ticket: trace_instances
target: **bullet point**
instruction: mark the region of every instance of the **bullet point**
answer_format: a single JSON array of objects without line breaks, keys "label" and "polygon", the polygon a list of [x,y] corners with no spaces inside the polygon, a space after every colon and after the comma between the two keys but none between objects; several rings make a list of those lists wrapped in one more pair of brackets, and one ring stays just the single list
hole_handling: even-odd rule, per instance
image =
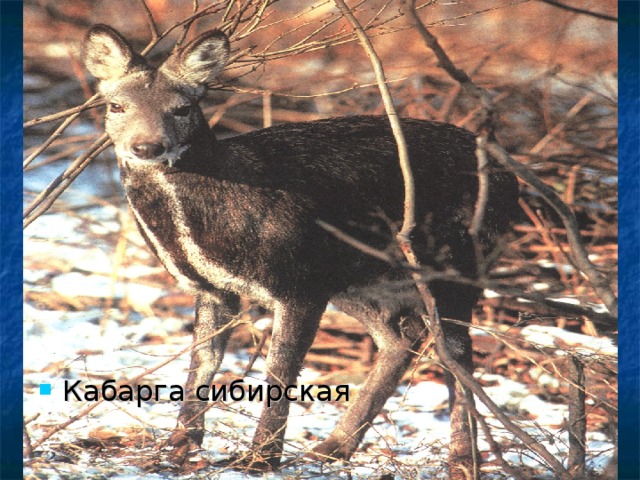
[{"label": "bullet point", "polygon": [[51,384],[47,384],[43,383],[44,384],[40,384],[40,395],[51,395]]}]

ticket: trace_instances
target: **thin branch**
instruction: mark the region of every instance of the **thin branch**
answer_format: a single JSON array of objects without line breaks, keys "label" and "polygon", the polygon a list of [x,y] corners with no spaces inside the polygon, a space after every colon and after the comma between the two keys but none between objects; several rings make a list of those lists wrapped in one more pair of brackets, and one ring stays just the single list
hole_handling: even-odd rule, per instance
[{"label": "thin branch", "polygon": [[569,470],[575,478],[584,478],[585,470],[586,439],[587,427],[586,422],[587,416],[585,406],[585,377],[584,366],[581,359],[576,355],[568,355],[568,374],[570,378],[569,387],[569,417],[568,421],[569,445],[568,466]]},{"label": "thin branch", "polygon": [[100,96],[96,94],[81,106],[74,109],[75,113],[72,114],[61,123],[45,142],[44,142],[23,161],[23,168],[25,168],[55,141],[61,136],[69,125],[78,118],[83,111],[93,106],[93,102]]},{"label": "thin branch", "polygon": [[373,67],[387,115],[390,122],[391,128],[397,143],[399,161],[404,180],[404,218],[402,228],[397,235],[402,243],[409,243],[411,233],[415,225],[415,186],[410,164],[406,142],[397,112],[393,104],[393,100],[387,85],[387,80],[380,60],[370,40],[359,23],[343,0],[335,0],[337,6],[353,27],[360,42],[368,55]]},{"label": "thin branch", "polygon": [[504,458],[502,454],[500,445],[496,441],[492,434],[489,426],[484,416],[478,412],[474,405],[470,404],[469,406],[472,413],[477,420],[481,427],[485,436],[485,439],[489,445],[491,450],[500,464],[507,474],[511,476],[516,480],[525,480],[525,478],[521,475],[519,470],[510,465]]},{"label": "thin branch", "polygon": [[[190,28],[195,21],[197,17],[193,16],[192,21],[185,23],[183,27],[183,31],[176,43],[176,47],[182,45],[185,41],[187,37]],[[193,0],[193,15],[197,14],[199,6],[198,0]]]},{"label": "thin branch", "polygon": [[618,18],[605,14],[588,10],[567,5],[562,3],[555,0],[539,0],[542,2],[552,6],[576,13],[587,15],[598,19],[610,21],[614,22],[618,22]]},{"label": "thin branch", "polygon": [[484,107],[492,111],[493,108],[490,96],[486,90],[476,86],[466,72],[456,67],[439,43],[437,38],[429,31],[417,14],[415,4],[415,0],[401,0],[401,4],[404,4],[407,8],[407,15],[412,25],[422,37],[428,47],[435,55],[438,61],[438,65],[442,68],[455,80],[472,95],[481,100]]},{"label": "thin branch", "polygon": [[251,17],[251,23],[247,24],[238,34],[238,36],[242,35],[245,36],[249,34],[264,20],[265,16],[265,12],[267,8],[270,4],[271,0],[264,0],[260,7],[256,7],[257,11]]},{"label": "thin branch", "polygon": [[107,134],[105,133],[89,147],[87,151],[81,155],[61,174],[57,177],[43,190],[38,195],[25,210],[23,214],[23,229],[25,228],[48,209],[63,192],[88,165],[95,157],[111,145],[111,142]]},{"label": "thin branch", "polygon": [[533,155],[539,154],[558,134],[564,130],[569,120],[575,117],[593,98],[595,94],[591,92],[587,92],[567,113],[564,119],[552,128],[535,146],[530,149],[529,153]]},{"label": "thin branch", "polygon": [[[365,83],[363,84],[355,83],[348,87],[342,89],[312,94],[299,94],[287,93],[254,87],[236,86],[227,86],[220,89],[241,93],[252,93],[261,96],[267,93],[272,96],[299,99],[305,99],[329,96],[335,96],[356,90],[370,87],[377,86],[377,82]],[[387,82],[389,84],[397,83],[406,81],[408,77],[402,77],[400,78],[396,78]]]},{"label": "thin branch", "polygon": [[152,37],[152,42],[158,39],[160,35],[156,24],[151,11],[147,4],[146,0],[139,0],[146,14],[148,22]]},{"label": "thin branch", "polygon": [[[486,147],[488,139],[488,133],[484,132],[476,138],[476,149],[475,154],[477,159],[478,165],[477,169],[478,173],[478,192],[473,215],[468,231],[473,240],[475,250],[476,258],[479,261],[482,255],[482,248],[480,240],[480,234],[489,198],[489,187],[488,168],[489,164],[486,152]],[[479,271],[484,275],[485,271],[484,261]]]},{"label": "thin branch", "polygon": [[23,128],[28,128],[60,119],[67,117],[72,114],[80,113],[86,110],[100,106],[104,104],[104,101],[99,100],[99,95],[95,94],[83,104],[79,106],[67,109],[63,111],[53,114],[41,117],[38,117],[23,123]]},{"label": "thin branch", "polygon": [[384,251],[372,247],[366,243],[358,240],[332,225],[319,219],[315,221],[317,224],[340,240],[368,255],[390,264],[394,264],[397,263],[393,257]]}]

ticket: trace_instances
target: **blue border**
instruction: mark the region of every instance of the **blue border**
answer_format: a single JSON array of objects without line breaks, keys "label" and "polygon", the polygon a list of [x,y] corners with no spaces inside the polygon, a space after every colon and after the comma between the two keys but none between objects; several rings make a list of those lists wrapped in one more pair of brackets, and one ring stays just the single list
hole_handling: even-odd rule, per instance
[{"label": "blue border", "polygon": [[2,81],[0,89],[0,159],[1,163],[0,174],[0,297],[2,316],[0,322],[0,479],[22,479],[22,369],[22,200],[22,170],[21,166],[22,148],[22,58],[23,6],[21,1],[0,1],[0,74]]},{"label": "blue border", "polygon": [[619,97],[620,111],[619,117],[620,163],[620,260],[620,338],[619,379],[620,386],[619,403],[620,410],[619,421],[619,479],[640,479],[640,365],[638,353],[640,342],[640,287],[639,281],[640,271],[640,164],[638,156],[640,151],[640,81],[639,70],[640,46],[640,3],[636,0],[619,1],[619,51],[620,93]]}]

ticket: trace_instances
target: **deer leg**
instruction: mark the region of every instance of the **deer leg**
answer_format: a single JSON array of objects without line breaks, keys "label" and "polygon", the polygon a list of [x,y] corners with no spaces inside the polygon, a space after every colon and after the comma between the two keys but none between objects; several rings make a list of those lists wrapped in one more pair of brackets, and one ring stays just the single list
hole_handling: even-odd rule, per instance
[{"label": "deer leg", "polygon": [[276,395],[268,395],[254,436],[249,468],[256,470],[270,469],[279,466],[289,409],[289,401],[285,394],[285,388],[290,385],[295,385],[306,354],[314,340],[322,314],[326,306],[327,301],[299,301],[276,305],[274,326],[270,348],[266,359],[268,389],[276,393],[279,388],[282,394],[278,399],[272,400]]},{"label": "deer leg", "polygon": [[[434,282],[430,287],[435,299],[442,323],[442,327],[447,348],[450,354],[468,373],[472,374],[474,370],[472,355],[472,344],[467,325],[462,325],[445,320],[452,319],[471,323],[472,310],[477,300],[478,293],[475,288],[449,282]],[[469,406],[474,404],[473,395],[460,384],[446,368],[445,379],[449,392],[449,400],[451,431],[451,439],[449,450],[450,478],[454,480],[469,478],[469,472],[479,464],[479,457],[476,446],[477,438],[477,429],[475,420],[471,414]]]},{"label": "deer leg", "polygon": [[364,302],[354,309],[351,303],[335,301],[336,305],[348,314],[360,320],[365,324],[379,351],[379,356],[357,396],[327,439],[313,449],[308,456],[319,460],[332,461],[339,459],[348,460],[357,448],[367,430],[383,407],[388,398],[393,394],[402,376],[411,362],[413,348],[426,330],[418,316],[404,317],[384,313],[369,302]]},{"label": "deer leg", "polygon": [[[199,292],[196,297],[196,310],[194,328],[194,342],[198,342],[208,337],[212,338],[201,343],[192,350],[189,374],[185,387],[186,397],[181,407],[178,417],[177,426],[167,443],[175,449],[170,453],[174,463],[182,464],[187,457],[190,451],[200,446],[204,436],[204,413],[210,403],[197,399],[196,390],[202,385],[210,385],[222,361],[232,328],[225,328],[238,312],[239,306],[239,299],[237,295],[222,291],[215,294],[204,292]],[[200,396],[205,396],[203,391]]]}]

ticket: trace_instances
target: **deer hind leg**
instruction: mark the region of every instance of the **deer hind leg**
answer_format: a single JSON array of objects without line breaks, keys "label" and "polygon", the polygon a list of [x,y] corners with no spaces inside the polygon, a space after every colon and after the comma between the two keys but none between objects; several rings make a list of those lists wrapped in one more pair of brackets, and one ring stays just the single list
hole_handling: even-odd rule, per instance
[{"label": "deer hind leg", "polygon": [[329,437],[313,449],[309,457],[326,461],[333,461],[339,459],[349,459],[357,448],[367,430],[386,402],[396,389],[397,385],[410,363],[413,356],[414,347],[420,342],[426,332],[424,325],[413,307],[402,306],[402,295],[409,299],[410,304],[415,305],[415,292],[404,292],[387,302],[380,298],[386,295],[380,290],[372,297],[367,296],[357,299],[332,299],[333,303],[346,313],[361,321],[367,328],[379,351],[379,356],[358,394]]},{"label": "deer hind leg", "polygon": [[[433,282],[430,287],[436,301],[449,354],[469,373],[473,374],[474,368],[472,354],[472,343],[467,324],[471,322],[472,310],[478,298],[478,292],[475,288],[451,282]],[[468,478],[475,465],[479,465],[480,460],[476,446],[477,438],[476,423],[470,409],[474,404],[473,395],[459,383],[445,367],[445,379],[449,392],[449,401],[451,432],[451,441],[449,447],[450,478],[455,480]],[[464,324],[449,321],[446,319],[452,319],[463,322]]]},{"label": "deer hind leg", "polygon": [[289,409],[289,400],[285,394],[286,386],[295,385],[303,363],[304,358],[314,340],[321,318],[327,303],[326,299],[305,299],[276,304],[274,325],[271,344],[266,360],[267,368],[267,384],[276,391],[279,386],[282,394],[278,399],[272,400],[267,396],[253,440],[253,445],[250,455],[242,462],[251,470],[264,470],[279,467],[283,447],[283,443]]},{"label": "deer hind leg", "polygon": [[194,341],[198,342],[210,336],[211,338],[192,349],[189,374],[185,388],[186,396],[179,413],[177,425],[167,443],[174,448],[171,453],[172,461],[181,465],[186,459],[191,451],[199,447],[204,439],[204,414],[209,403],[198,399],[195,391],[202,385],[210,385],[222,361],[232,328],[225,328],[238,313],[239,305],[239,299],[237,295],[226,292],[211,293],[199,292],[196,297],[196,310],[194,328]]}]

